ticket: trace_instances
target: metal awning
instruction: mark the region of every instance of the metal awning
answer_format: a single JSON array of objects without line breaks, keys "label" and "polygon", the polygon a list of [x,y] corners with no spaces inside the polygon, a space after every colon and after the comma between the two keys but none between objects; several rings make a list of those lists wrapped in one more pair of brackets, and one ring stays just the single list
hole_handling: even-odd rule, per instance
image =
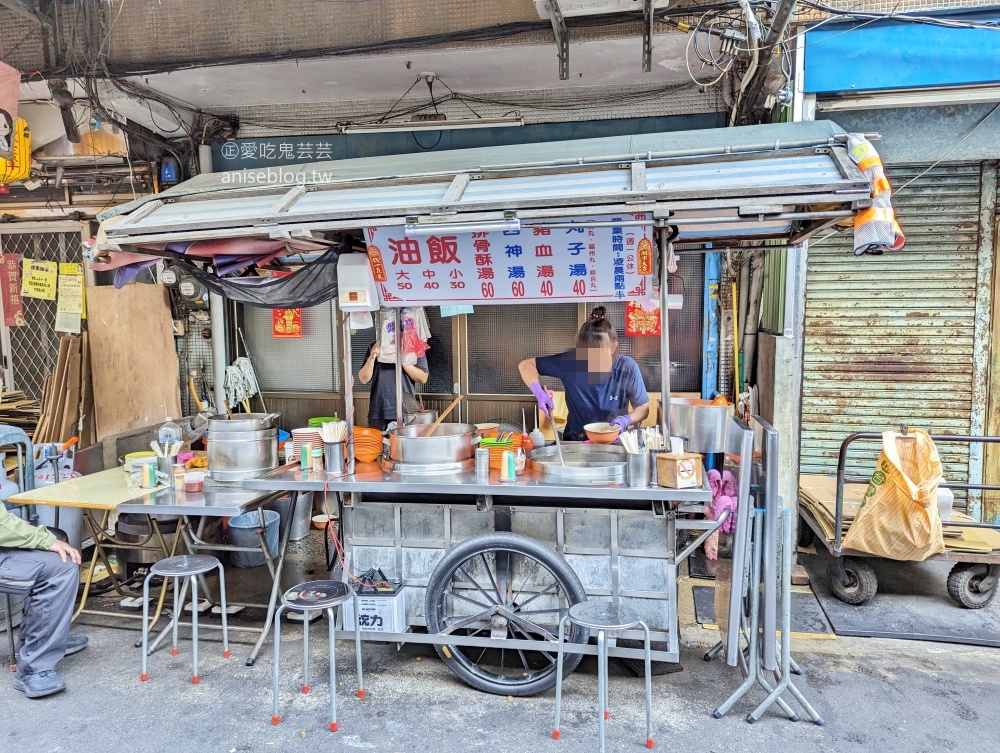
[{"label": "metal awning", "polygon": [[414,223],[477,223],[516,217],[523,225],[550,224],[581,217],[643,212],[666,224],[677,226],[683,242],[779,239],[797,241],[870,205],[871,185],[847,156],[846,133],[833,122],[820,121],[533,144],[347,160],[203,175],[154,196],[123,205],[100,216],[110,244],[131,246],[227,237],[281,237],[307,231],[336,231]]}]

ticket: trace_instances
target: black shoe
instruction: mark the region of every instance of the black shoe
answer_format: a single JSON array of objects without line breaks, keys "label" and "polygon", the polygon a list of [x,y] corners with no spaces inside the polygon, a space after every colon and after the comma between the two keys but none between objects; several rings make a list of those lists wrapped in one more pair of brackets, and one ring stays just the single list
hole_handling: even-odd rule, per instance
[{"label": "black shoe", "polygon": [[66,689],[65,683],[56,671],[49,670],[26,675],[16,675],[13,684],[14,689],[25,693],[28,698],[35,699],[56,694]]},{"label": "black shoe", "polygon": [[88,646],[89,640],[88,636],[76,635],[70,635],[68,638],[64,656],[68,656],[80,652]]}]

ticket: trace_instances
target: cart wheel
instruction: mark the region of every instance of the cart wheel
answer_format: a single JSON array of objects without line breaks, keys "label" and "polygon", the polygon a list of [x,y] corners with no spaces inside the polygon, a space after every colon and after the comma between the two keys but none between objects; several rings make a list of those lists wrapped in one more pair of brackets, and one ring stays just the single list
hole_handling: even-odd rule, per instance
[{"label": "cart wheel", "polygon": [[815,535],[813,530],[803,518],[799,517],[798,519],[797,532],[797,546],[804,548],[811,546],[815,540]]},{"label": "cart wheel", "polygon": [[[586,593],[578,577],[563,557],[538,540],[519,534],[498,532],[474,536],[460,543],[444,556],[431,575],[426,592],[426,620],[428,633],[451,633],[490,638],[528,640],[550,640],[556,634],[559,622],[571,605],[586,600]],[[503,648],[501,643],[497,648],[464,648],[452,645],[434,646],[440,657],[459,678],[476,689],[499,695],[528,696],[551,689],[556,683],[556,653],[550,650],[535,651]],[[569,676],[582,659],[581,654],[565,653],[563,677]],[[570,625],[568,640],[574,643],[586,643],[589,631]]]},{"label": "cart wheel", "polygon": [[996,595],[998,583],[994,582],[992,587],[984,591],[980,590],[980,584],[989,572],[989,566],[984,564],[958,563],[952,569],[948,576],[947,585],[949,595],[961,606],[968,609],[980,609],[990,604]]},{"label": "cart wheel", "polygon": [[845,603],[857,606],[865,603],[873,597],[877,590],[877,577],[872,567],[863,559],[852,557],[844,557],[843,561],[846,584],[841,582],[835,558],[831,559],[830,580],[832,591],[837,598]]}]

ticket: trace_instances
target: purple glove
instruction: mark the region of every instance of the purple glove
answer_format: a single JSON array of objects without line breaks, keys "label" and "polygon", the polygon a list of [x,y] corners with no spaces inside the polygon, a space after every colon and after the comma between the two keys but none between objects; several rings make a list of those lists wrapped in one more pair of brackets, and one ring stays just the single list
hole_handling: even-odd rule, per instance
[{"label": "purple glove", "polygon": [[632,423],[632,420],[630,416],[626,414],[617,417],[610,422],[610,425],[619,427],[620,431],[624,433]]},{"label": "purple glove", "polygon": [[554,408],[553,400],[542,385],[536,381],[530,385],[530,390],[536,398],[539,408],[547,417],[551,419],[551,413]]}]

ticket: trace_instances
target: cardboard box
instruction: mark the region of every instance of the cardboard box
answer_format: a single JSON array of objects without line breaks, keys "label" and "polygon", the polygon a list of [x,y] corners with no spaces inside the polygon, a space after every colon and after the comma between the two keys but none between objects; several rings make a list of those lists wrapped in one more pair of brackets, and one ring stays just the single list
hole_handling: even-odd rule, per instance
[{"label": "cardboard box", "polygon": [[703,481],[703,467],[701,455],[696,453],[671,454],[666,453],[657,453],[657,481],[659,486],[667,488],[683,489],[690,488],[701,488]]}]

